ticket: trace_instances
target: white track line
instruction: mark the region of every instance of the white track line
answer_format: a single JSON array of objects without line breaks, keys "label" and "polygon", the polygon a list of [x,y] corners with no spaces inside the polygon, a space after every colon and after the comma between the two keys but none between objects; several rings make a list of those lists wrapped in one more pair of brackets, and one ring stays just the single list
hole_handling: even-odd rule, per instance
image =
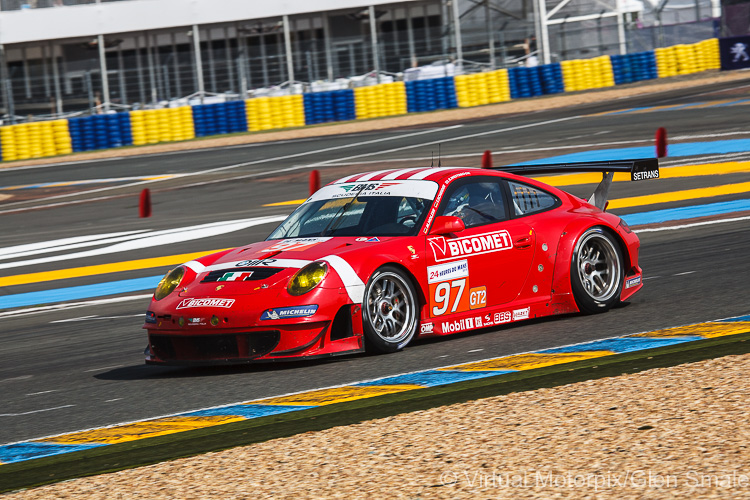
[{"label": "white track line", "polygon": [[711,221],[706,221],[687,224],[676,226],[661,227],[657,228],[637,229],[632,229],[635,233],[658,232],[675,230],[695,227],[718,224],[721,223],[742,221],[746,220],[750,220],[750,216],[744,216],[735,218],[723,219]]},{"label": "white track line", "polygon": [[[246,166],[261,164],[276,161],[308,156],[321,153],[345,149],[394,140],[392,136],[325,148],[286,155],[245,162],[191,172],[175,174],[169,179],[157,179],[141,181],[117,186],[112,186],[86,191],[85,194],[102,192],[155,183],[184,177],[188,177],[202,175],[240,168]],[[463,127],[462,124],[434,129],[426,130],[400,135],[399,138],[403,138],[439,132],[453,129]],[[80,195],[83,193],[77,192],[43,198],[49,200],[66,198]],[[10,206],[22,204],[26,202],[16,202],[5,205]],[[24,210],[41,207],[42,205],[34,207],[25,207]],[[277,170],[272,170],[267,173],[275,172]]]},{"label": "white track line", "polygon": [[94,300],[82,302],[60,303],[44,306],[11,310],[0,313],[0,319],[5,318],[21,317],[30,315],[67,310],[83,307],[109,304],[139,300],[145,300],[151,298],[154,294],[144,294]]}]

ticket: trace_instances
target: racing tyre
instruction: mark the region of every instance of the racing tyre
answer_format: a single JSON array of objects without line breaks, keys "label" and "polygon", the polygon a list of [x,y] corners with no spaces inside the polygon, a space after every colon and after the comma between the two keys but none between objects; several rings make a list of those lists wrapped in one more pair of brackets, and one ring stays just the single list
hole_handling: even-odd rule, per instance
[{"label": "racing tyre", "polygon": [[363,325],[366,349],[371,352],[386,353],[398,351],[407,345],[415,335],[418,321],[418,312],[416,294],[410,280],[403,271],[391,266],[384,266],[375,271],[370,278],[365,290],[363,308]]},{"label": "racing tyre", "polygon": [[581,312],[588,314],[592,314],[606,311],[619,300],[624,278],[621,250],[617,242],[606,232],[600,228],[595,227],[589,229],[581,236],[576,245],[571,262],[571,286],[575,300]]}]

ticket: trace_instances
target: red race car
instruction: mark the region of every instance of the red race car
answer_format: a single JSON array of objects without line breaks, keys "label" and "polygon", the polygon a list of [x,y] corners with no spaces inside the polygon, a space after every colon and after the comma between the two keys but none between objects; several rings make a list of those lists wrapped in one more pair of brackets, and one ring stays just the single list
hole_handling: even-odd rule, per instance
[{"label": "red race car", "polygon": [[[147,363],[185,365],[287,360],[354,353],[362,351],[391,352],[400,350],[417,336],[434,336],[502,325],[536,317],[575,312],[594,313],[608,310],[614,304],[629,298],[642,287],[638,238],[618,216],[605,212],[607,192],[615,171],[628,171],[632,180],[659,178],[658,160],[653,159],[510,167],[495,170],[466,168],[413,168],[351,175],[323,187],[296,209],[266,240],[199,258],[171,270],[158,285],[146,316],[144,328],[148,330]],[[589,202],[519,174],[568,172],[603,172],[603,179]]]}]

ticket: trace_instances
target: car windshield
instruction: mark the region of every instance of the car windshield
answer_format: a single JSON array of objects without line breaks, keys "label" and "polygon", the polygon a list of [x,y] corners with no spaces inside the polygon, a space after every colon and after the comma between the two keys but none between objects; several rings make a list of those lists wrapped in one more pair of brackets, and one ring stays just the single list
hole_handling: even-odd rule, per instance
[{"label": "car windshield", "polygon": [[321,236],[411,236],[416,235],[424,220],[431,205],[437,190],[437,184],[430,181],[404,181],[400,182],[370,182],[328,185],[319,191],[296,210],[268,237],[269,240],[276,239]]}]

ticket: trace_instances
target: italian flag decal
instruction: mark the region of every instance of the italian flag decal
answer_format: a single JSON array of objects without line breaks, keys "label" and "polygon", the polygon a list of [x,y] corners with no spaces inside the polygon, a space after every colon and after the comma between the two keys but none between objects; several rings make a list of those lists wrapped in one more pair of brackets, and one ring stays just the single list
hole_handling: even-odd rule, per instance
[{"label": "italian flag decal", "polygon": [[223,274],[217,281],[243,281],[254,273],[251,271],[249,272],[228,272]]}]

